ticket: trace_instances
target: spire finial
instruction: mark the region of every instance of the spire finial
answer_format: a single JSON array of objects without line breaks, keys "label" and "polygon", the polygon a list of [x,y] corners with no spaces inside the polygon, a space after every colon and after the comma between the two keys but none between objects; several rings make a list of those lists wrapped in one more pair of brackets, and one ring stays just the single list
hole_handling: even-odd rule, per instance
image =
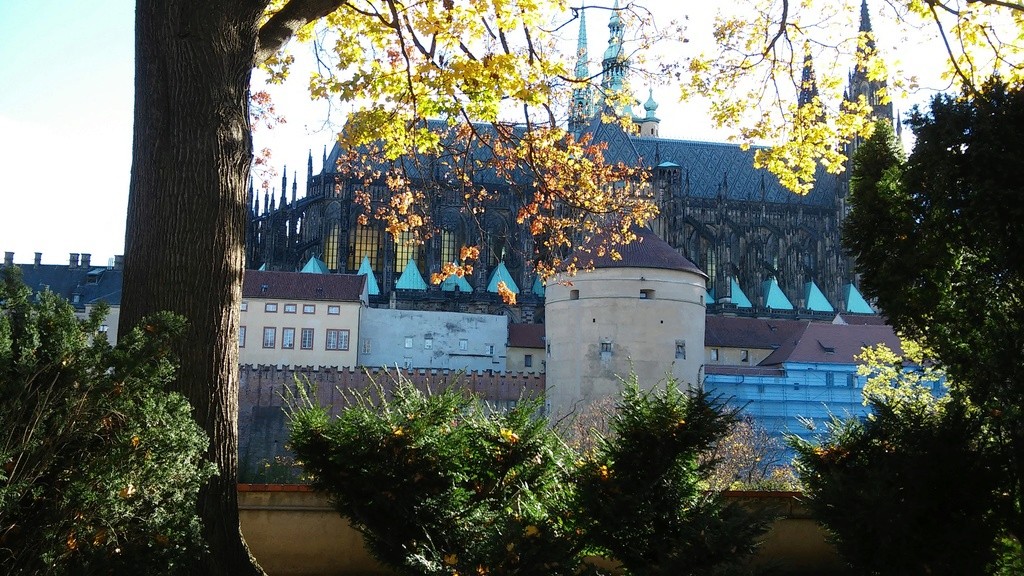
[{"label": "spire finial", "polygon": [[870,20],[869,12],[867,4],[867,0],[862,0],[861,6],[860,21],[860,32],[871,32],[872,30]]},{"label": "spire finial", "polygon": [[809,43],[805,41],[804,48],[804,60],[800,90],[798,98],[798,106],[802,107],[812,103],[815,98],[819,96],[813,66],[813,60]]},{"label": "spire finial", "polygon": [[629,64],[623,50],[624,29],[620,13],[619,1],[615,0],[609,22],[609,41],[602,64],[602,88],[606,93],[610,92],[615,93],[620,92],[623,88],[626,70]]}]

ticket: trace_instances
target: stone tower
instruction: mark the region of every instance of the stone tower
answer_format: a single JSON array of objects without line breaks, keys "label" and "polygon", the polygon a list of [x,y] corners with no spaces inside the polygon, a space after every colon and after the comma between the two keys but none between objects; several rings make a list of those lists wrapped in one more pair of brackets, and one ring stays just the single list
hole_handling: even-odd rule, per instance
[{"label": "stone tower", "polygon": [[673,375],[681,385],[692,386],[699,384],[702,363],[705,326],[705,298],[706,274],[648,229],[636,229],[639,239],[618,249],[621,260],[608,256],[594,257],[594,269],[549,284],[546,293],[546,320],[545,325],[549,413],[554,421],[585,409],[586,405],[618,395],[622,379],[635,372],[642,388],[649,389],[664,383],[667,374]]}]

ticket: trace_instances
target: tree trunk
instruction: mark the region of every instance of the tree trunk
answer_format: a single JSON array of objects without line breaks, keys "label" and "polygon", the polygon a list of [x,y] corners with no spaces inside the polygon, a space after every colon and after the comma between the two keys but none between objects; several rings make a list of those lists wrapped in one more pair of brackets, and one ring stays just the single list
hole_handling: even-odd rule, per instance
[{"label": "tree trunk", "polygon": [[238,365],[237,335],[244,259],[245,195],[252,153],[248,108],[248,93],[257,40],[257,26],[265,0],[138,0],[136,19],[136,65],[133,157],[126,235],[125,270],[120,329],[123,334],[149,313],[167,309],[186,317],[190,327],[178,348],[181,366],[174,388],[191,400],[195,418],[210,437],[209,457],[220,471],[201,492],[197,508],[211,554],[196,565],[192,573],[219,575],[262,574],[240,535],[237,502],[237,415]]}]

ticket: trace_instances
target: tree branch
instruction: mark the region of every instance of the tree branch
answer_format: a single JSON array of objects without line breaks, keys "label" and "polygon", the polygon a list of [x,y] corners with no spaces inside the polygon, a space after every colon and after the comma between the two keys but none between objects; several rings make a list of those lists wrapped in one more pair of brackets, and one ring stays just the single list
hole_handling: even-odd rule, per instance
[{"label": "tree branch", "polygon": [[347,0],[291,0],[279,11],[272,15],[259,31],[256,55],[256,62],[261,63],[282,49],[301,27],[309,23],[324,17],[347,4]]}]

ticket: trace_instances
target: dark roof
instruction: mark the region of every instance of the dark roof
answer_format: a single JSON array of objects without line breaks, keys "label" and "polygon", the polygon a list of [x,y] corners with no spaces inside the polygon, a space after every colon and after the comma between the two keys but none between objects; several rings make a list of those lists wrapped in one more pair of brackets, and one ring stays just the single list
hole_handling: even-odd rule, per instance
[{"label": "dark roof", "polygon": [[595,251],[577,253],[577,258],[583,263],[592,262],[594,268],[645,268],[664,269],[691,272],[707,278],[707,275],[689,260],[680,254],[652,231],[647,228],[636,226],[632,231],[637,235],[637,239],[627,244],[614,246],[620,257],[616,259],[608,252],[598,256]]},{"label": "dark roof", "polygon": [[55,294],[67,300],[78,310],[84,310],[87,305],[103,302],[116,306],[120,304],[123,280],[123,270],[119,268],[110,268],[94,266],[85,267],[81,266],[34,264],[15,265],[21,270],[24,283],[35,293],[48,289]]},{"label": "dark roof", "polygon": [[544,349],[544,341],[545,329],[543,324],[509,323],[508,347],[533,348]]},{"label": "dark roof", "polygon": [[705,374],[710,375],[743,376],[766,376],[781,377],[785,376],[785,371],[782,367],[744,366],[705,364],[704,369]]},{"label": "dark roof", "polygon": [[791,362],[843,364],[854,364],[859,362],[853,357],[861,353],[864,347],[884,344],[897,353],[902,353],[899,339],[892,327],[885,325],[847,325],[827,323],[809,322],[802,332],[798,332],[758,365],[768,366]]},{"label": "dark roof", "polygon": [[366,280],[365,276],[344,274],[308,274],[296,272],[286,272],[245,270],[242,293],[243,298],[284,299],[342,302],[361,300]]},{"label": "dark roof", "polygon": [[753,348],[772,349],[782,346],[787,340],[791,341],[794,335],[802,331],[808,322],[799,320],[772,319],[707,315],[705,331],[705,345],[711,347]]}]

